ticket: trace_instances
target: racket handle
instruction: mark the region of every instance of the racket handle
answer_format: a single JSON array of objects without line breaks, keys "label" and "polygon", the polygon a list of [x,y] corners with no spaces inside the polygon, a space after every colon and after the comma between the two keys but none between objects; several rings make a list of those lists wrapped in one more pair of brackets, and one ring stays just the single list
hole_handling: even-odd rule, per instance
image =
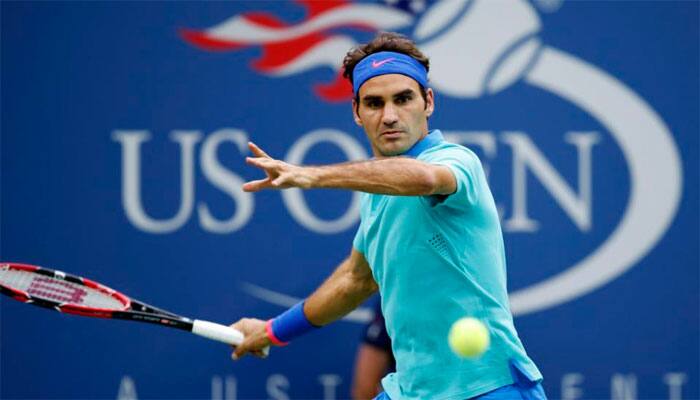
[{"label": "racket handle", "polygon": [[211,322],[200,320],[194,320],[193,322],[192,333],[214,340],[233,345],[238,345],[242,342],[244,338],[243,334],[239,331],[227,326]]},{"label": "racket handle", "polygon": [[[228,326],[223,325],[207,321],[199,320],[193,320],[192,333],[214,340],[233,345],[239,345],[244,339],[244,335],[239,331]],[[267,357],[269,353],[270,347],[268,346],[261,350],[263,357]]]}]

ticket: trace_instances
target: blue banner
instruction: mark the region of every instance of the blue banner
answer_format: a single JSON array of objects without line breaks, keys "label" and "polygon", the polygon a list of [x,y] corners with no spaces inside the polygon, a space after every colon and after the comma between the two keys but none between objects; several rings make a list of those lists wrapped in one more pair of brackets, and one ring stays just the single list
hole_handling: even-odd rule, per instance
[{"label": "blue banner", "polygon": [[[270,319],[313,291],[348,253],[359,219],[357,194],[335,190],[242,192],[241,184],[262,174],[244,163],[249,139],[273,156],[297,164],[322,164],[370,158],[369,143],[352,119],[349,86],[340,76],[341,59],[350,47],[368,41],[379,31],[398,31],[412,38],[431,59],[430,82],[436,93],[436,110],[429,123],[453,141],[472,148],[482,160],[500,212],[507,253],[510,299],[520,337],[545,376],[544,388],[553,399],[699,399],[700,310],[698,241],[699,31],[698,2],[567,2],[562,0],[326,2],[303,0],[292,2],[2,2],[1,260],[36,264],[91,278],[146,302],[179,314],[229,324],[244,316]],[[348,398],[356,347],[372,312],[366,307],[271,354],[267,360],[247,359],[233,363],[227,346],[152,325],[74,317],[27,306],[3,296],[0,300],[0,398],[196,398],[227,399]]]}]

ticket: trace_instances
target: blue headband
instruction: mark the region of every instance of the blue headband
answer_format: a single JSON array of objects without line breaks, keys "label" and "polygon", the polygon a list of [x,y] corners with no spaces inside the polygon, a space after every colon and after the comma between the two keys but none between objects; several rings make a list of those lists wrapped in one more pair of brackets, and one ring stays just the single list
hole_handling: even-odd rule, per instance
[{"label": "blue headband", "polygon": [[424,66],[415,59],[405,54],[394,52],[385,51],[372,54],[361,60],[356,66],[353,71],[353,88],[355,95],[358,95],[360,87],[368,80],[379,75],[392,74],[401,74],[409,77],[415,80],[423,87],[427,87],[427,72]]}]

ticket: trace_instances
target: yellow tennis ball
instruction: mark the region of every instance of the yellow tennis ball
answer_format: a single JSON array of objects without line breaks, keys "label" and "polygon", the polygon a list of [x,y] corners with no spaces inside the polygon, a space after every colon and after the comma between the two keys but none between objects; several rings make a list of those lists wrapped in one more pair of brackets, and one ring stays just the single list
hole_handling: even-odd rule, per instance
[{"label": "yellow tennis ball", "polygon": [[456,321],[452,326],[449,332],[448,338],[448,342],[453,352],[462,357],[466,357],[471,358],[479,356],[488,348],[490,341],[489,333],[487,327],[477,319],[470,317],[465,317]]}]

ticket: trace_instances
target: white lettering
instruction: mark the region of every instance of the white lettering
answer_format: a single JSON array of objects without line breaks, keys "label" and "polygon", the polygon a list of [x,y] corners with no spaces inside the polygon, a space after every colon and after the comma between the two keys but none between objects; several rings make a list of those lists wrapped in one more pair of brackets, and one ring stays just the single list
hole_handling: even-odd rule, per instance
[{"label": "white lettering", "polygon": [[664,383],[668,385],[669,391],[669,400],[682,400],[682,386],[686,383],[687,379],[687,375],[685,373],[673,372],[669,372],[664,375],[663,379]]},{"label": "white lettering", "polygon": [[[337,219],[329,221],[316,217],[307,205],[301,189],[289,189],[280,191],[285,204],[290,213],[297,222],[313,232],[324,234],[332,234],[346,230],[356,223],[359,218],[359,192],[353,192],[351,203],[346,212]],[[300,138],[290,149],[286,157],[285,161],[292,164],[301,165],[307,152],[316,144],[323,142],[329,142],[338,146],[345,154],[350,161],[367,159],[368,155],[360,144],[350,136],[340,131],[331,129],[320,129],[308,133]]]},{"label": "white lettering", "polygon": [[245,132],[233,129],[221,129],[208,137],[203,144],[201,152],[201,167],[205,176],[212,184],[226,193],[234,200],[237,206],[234,214],[227,221],[219,221],[212,216],[207,205],[203,203],[198,204],[198,211],[202,227],[209,232],[221,234],[231,233],[243,227],[249,220],[252,215],[254,207],[254,202],[252,194],[244,192],[241,188],[244,182],[239,176],[224,168],[216,157],[217,150],[221,143],[228,141],[237,145],[239,150],[244,155],[247,151],[248,137]]},{"label": "white lettering", "polygon": [[637,397],[637,377],[633,374],[613,374],[611,381],[611,400],[635,400]]},{"label": "white lettering", "polygon": [[214,400],[223,400],[223,386],[221,377],[217,376],[213,376],[211,380],[211,399]]},{"label": "white lettering", "polygon": [[579,386],[584,380],[584,376],[579,373],[567,373],[562,376],[561,383],[561,396],[562,400],[576,400],[581,398],[583,394],[583,390]]},{"label": "white lettering", "polygon": [[274,400],[290,400],[285,390],[288,390],[290,385],[288,379],[284,375],[278,374],[273,374],[267,378],[266,388],[268,396]]},{"label": "white lettering", "polygon": [[237,383],[236,379],[232,376],[227,376],[225,380],[225,400],[236,400],[237,398]]},{"label": "white lettering", "polygon": [[[578,228],[583,231],[591,230],[592,188],[592,148],[599,140],[598,132],[566,132],[565,141],[576,147],[578,158],[578,192],[572,189],[525,133],[511,131],[502,133],[501,140],[512,148],[512,165],[512,215],[502,223],[505,231],[534,232],[539,229],[539,222],[528,215],[528,173],[533,174]],[[151,139],[151,133],[145,130],[114,130],[112,138],[122,146],[122,204],[129,221],[142,231],[159,234],[170,233],[180,229],[190,218],[194,206],[195,194],[194,175],[195,147],[203,135],[198,131],[173,131],[169,138],[180,147],[180,203],[175,216],[165,219],[155,219],[146,214],[142,200],[141,165],[141,145]],[[205,231],[218,234],[227,234],[241,229],[251,220],[255,205],[253,195],[242,191],[241,187],[244,181],[240,176],[224,166],[217,157],[217,150],[226,142],[233,143],[241,154],[247,153],[247,132],[237,129],[225,128],[214,132],[204,140],[201,150],[200,166],[205,179],[232,199],[236,208],[231,216],[225,219],[216,218],[208,204],[202,201],[197,204],[199,224]],[[349,206],[340,217],[330,220],[320,219],[308,205],[301,189],[288,189],[280,192],[290,214],[299,224],[316,233],[331,234],[347,230],[357,222],[359,215],[359,193],[354,192]],[[307,154],[317,144],[327,142],[337,146],[350,161],[368,159],[367,151],[351,136],[335,129],[317,129],[302,136],[292,145],[284,161],[301,166]],[[490,160],[497,156],[497,142],[495,134],[489,131],[447,131],[444,136],[448,141],[479,148],[483,159]],[[488,179],[490,172],[489,163],[481,161]],[[499,214],[503,216],[505,207],[498,204]]]},{"label": "white lettering", "polygon": [[[625,374],[617,373],[610,376],[610,399],[615,400],[633,400],[639,397],[645,398],[649,395],[638,394],[638,377],[632,373]],[[563,374],[561,378],[560,396],[556,397],[565,400],[579,400],[584,398],[584,391],[582,386],[586,377],[580,373],[572,372]],[[229,375],[224,378],[216,375],[211,378],[211,400],[237,400],[237,381],[234,376]],[[288,399],[291,384],[287,376],[280,374],[274,374],[267,377],[266,388],[268,397],[275,399]],[[682,388],[688,381],[687,373],[679,372],[668,372],[663,375],[663,381],[669,388],[668,400],[682,400]],[[341,374],[326,373],[315,376],[323,389],[323,394],[320,398],[331,400],[338,398],[338,389],[343,381]],[[136,399],[136,391],[134,382],[130,377],[124,376],[120,384],[118,400]],[[603,389],[602,382],[590,382],[599,389]]]},{"label": "white lettering", "polygon": [[122,203],[128,219],[134,225],[144,231],[157,234],[169,233],[175,231],[185,224],[192,213],[194,193],[194,147],[201,137],[201,133],[194,131],[173,131],[170,136],[173,141],[179,143],[181,155],[180,187],[181,199],[179,209],[174,217],[164,220],[157,220],[150,217],[144,212],[141,196],[140,159],[140,145],[150,139],[150,133],[146,131],[126,131],[118,130],[113,133],[113,140],[122,144]]},{"label": "white lettering", "polygon": [[589,231],[592,226],[591,218],[592,202],[592,162],[591,155],[593,146],[600,141],[600,135],[596,132],[592,131],[588,132],[572,132],[565,133],[565,140],[570,143],[576,146],[578,157],[578,184],[580,195],[579,201],[576,203],[576,207],[570,207],[571,211],[571,215],[575,215],[574,220],[581,231]]},{"label": "white lettering", "polygon": [[326,400],[332,400],[336,399],[336,387],[342,383],[342,380],[340,376],[335,374],[325,374],[319,376],[318,379],[323,387],[324,393],[323,398]]},{"label": "white lettering", "polygon": [[222,378],[218,376],[213,376],[211,383],[211,400],[236,400],[237,396],[237,382],[234,376],[226,376],[225,381],[222,381]]},{"label": "white lettering", "polygon": [[138,395],[137,395],[135,383],[131,377],[127,376],[123,376],[120,382],[117,398],[117,400],[138,400]]},{"label": "white lettering", "polygon": [[591,228],[591,160],[590,156],[592,145],[598,142],[598,134],[594,132],[571,132],[566,134],[566,141],[575,145],[578,153],[578,181],[579,193],[578,197],[532,142],[528,136],[521,132],[504,132],[501,140],[512,147],[513,157],[513,216],[505,222],[505,230],[510,231],[534,232],[538,230],[540,224],[527,216],[527,170],[531,171],[538,179],[580,230],[587,231]]}]

